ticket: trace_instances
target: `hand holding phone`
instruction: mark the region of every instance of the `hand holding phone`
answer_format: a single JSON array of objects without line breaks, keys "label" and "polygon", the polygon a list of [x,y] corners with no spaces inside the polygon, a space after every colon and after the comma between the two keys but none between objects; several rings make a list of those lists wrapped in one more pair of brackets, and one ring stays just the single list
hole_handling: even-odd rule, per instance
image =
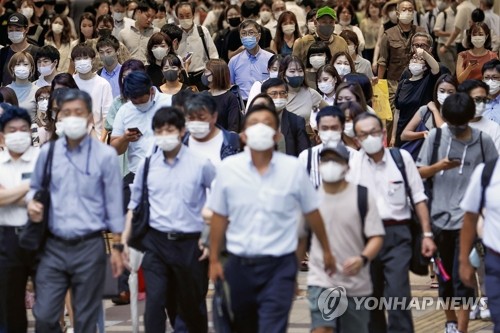
[{"label": "hand holding phone", "polygon": [[142,135],[141,131],[136,127],[132,127],[134,128],[128,128],[127,130],[131,132],[136,132],[134,133],[138,134]]},{"label": "hand holding phone", "polygon": [[185,56],[183,57],[183,61],[186,62],[192,57],[193,53],[194,52],[187,52]]}]

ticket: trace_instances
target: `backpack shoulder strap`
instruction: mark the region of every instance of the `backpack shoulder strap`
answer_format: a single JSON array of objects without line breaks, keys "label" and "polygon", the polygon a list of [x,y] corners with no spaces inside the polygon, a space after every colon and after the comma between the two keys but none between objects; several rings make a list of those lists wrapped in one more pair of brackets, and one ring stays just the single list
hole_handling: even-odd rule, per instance
[{"label": "backpack shoulder strap", "polygon": [[486,162],[481,175],[481,198],[480,202],[479,213],[481,213],[485,203],[485,194],[486,190],[489,185],[490,182],[498,159],[497,159]]},{"label": "backpack shoulder strap", "polygon": [[150,156],[145,159],[145,163],[143,172],[142,193],[142,200],[148,200],[148,190],[147,181],[149,170],[151,156]]},{"label": "backpack shoulder strap", "polygon": [[55,146],[56,140],[51,140],[53,141],[50,141],[49,151],[48,152],[46,161],[45,161],[43,178],[42,183],[42,188],[47,189],[49,188],[51,180],[51,176],[52,164]]},{"label": "backpack shoulder strap", "polygon": [[436,129],[436,133],[433,144],[433,148],[431,158],[431,160],[429,164],[431,165],[437,162],[438,158],[438,154],[440,145],[442,130],[441,128],[437,127]]},{"label": "backpack shoulder strap", "polygon": [[202,41],[203,47],[208,59],[210,60],[210,56],[208,50],[205,39],[205,35],[202,27],[198,25],[197,26],[197,30],[200,37]]},{"label": "backpack shoulder strap", "polygon": [[238,134],[234,132],[230,131],[227,131],[227,136],[228,144],[234,149],[238,151],[240,150],[240,138]]},{"label": "backpack shoulder strap", "polygon": [[311,172],[312,156],[312,149],[310,146],[307,151],[307,172],[309,176]]},{"label": "backpack shoulder strap", "polygon": [[406,193],[409,198],[412,209],[415,210],[415,205],[413,200],[411,188],[409,185],[407,176],[406,171],[406,169],[403,158],[399,149],[397,148],[390,148],[390,153],[393,159],[403,178]]},{"label": "backpack shoulder strap", "polygon": [[483,164],[484,163],[486,162],[485,158],[485,154],[484,150],[483,141],[482,131],[480,131],[479,137],[481,152]]},{"label": "backpack shoulder strap", "polygon": [[366,244],[367,239],[364,232],[366,216],[368,211],[368,189],[362,185],[358,185],[357,188],[357,199],[358,209],[361,221],[361,232],[363,236],[363,238]]}]

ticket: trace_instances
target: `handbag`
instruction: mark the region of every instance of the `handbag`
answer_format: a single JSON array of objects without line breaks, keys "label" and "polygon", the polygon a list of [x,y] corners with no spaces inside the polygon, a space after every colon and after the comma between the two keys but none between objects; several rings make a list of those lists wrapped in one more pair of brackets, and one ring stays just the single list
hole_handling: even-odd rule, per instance
[{"label": "handbag", "polygon": [[131,236],[128,242],[128,245],[140,251],[144,251],[144,248],[142,244],[142,241],[149,229],[150,208],[148,196],[148,192],[147,181],[150,162],[151,157],[147,157],[145,161],[144,169],[143,174],[142,189],[141,200],[138,206],[134,209],[131,224]]},{"label": "handbag", "polygon": [[36,192],[33,198],[44,206],[43,218],[42,221],[37,223],[30,220],[27,223],[21,230],[19,234],[19,246],[27,250],[34,251],[40,250],[44,245],[48,235],[48,224],[50,205],[50,192],[51,172],[55,141],[51,141],[50,144],[46,162],[45,163],[41,189]]},{"label": "handbag", "polygon": [[[412,156],[414,161],[416,161],[420,152],[422,145],[425,140],[426,139],[423,138],[406,142],[401,145],[401,149],[407,150]],[[423,132],[428,131],[428,128],[426,127],[426,123],[430,116],[432,116],[432,113],[428,108],[423,118],[420,121],[418,125],[415,130],[415,132]]]},{"label": "handbag", "polygon": [[389,150],[392,157],[402,175],[405,188],[406,194],[410,202],[412,214],[410,224],[412,255],[410,262],[410,271],[417,275],[426,276],[428,275],[428,266],[430,262],[430,258],[427,258],[422,255],[422,238],[423,240],[422,230],[415,208],[415,204],[413,200],[411,188],[408,182],[405,166],[401,153],[397,147]]},{"label": "handbag", "polygon": [[119,283],[118,278],[114,278],[111,263],[111,253],[110,234],[103,233],[104,239],[106,246],[106,254],[107,258],[106,263],[105,277],[104,288],[102,298],[105,299],[109,299],[113,298],[118,297],[120,293],[119,288]]}]

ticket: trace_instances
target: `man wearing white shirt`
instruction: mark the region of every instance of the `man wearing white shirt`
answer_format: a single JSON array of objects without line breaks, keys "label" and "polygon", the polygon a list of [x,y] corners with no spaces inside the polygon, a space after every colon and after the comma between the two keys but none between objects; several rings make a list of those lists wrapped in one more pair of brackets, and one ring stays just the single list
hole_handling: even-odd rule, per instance
[{"label": "man wearing white shirt", "polygon": [[76,46],[72,51],[71,56],[72,59],[75,64],[75,69],[77,73],[73,77],[79,89],[88,93],[92,98],[92,105],[93,123],[97,138],[101,137],[104,124],[108,111],[113,101],[112,89],[110,83],[92,71],[92,61],[96,56],[95,50],[89,46],[81,44]]},{"label": "man wearing white shirt", "polygon": [[34,253],[23,249],[19,245],[18,234],[27,221],[27,212],[24,198],[29,189],[29,182],[40,150],[31,146],[31,120],[29,114],[23,109],[15,107],[9,107],[0,117],[0,128],[5,140],[6,149],[0,152],[0,332],[27,332],[27,318],[24,300],[26,285],[29,276],[33,276],[35,260]]},{"label": "man wearing white shirt", "polygon": [[130,18],[126,17],[127,1],[125,0],[112,0],[111,5],[111,9],[112,15],[114,22],[114,27],[112,33],[113,36],[118,39],[120,31],[131,26],[135,25],[135,20]]},{"label": "man wearing white shirt", "polygon": [[483,11],[485,15],[484,23],[486,23],[490,29],[492,34],[492,50],[498,52],[500,44],[500,16],[493,11],[494,0],[480,0],[480,7]]},{"label": "man wearing white shirt", "polygon": [[[307,178],[307,174],[296,158],[274,151],[274,147],[279,139],[279,118],[275,111],[263,105],[256,105],[249,110],[245,118],[245,132],[241,135],[249,150],[225,159],[218,168],[216,179],[208,206],[214,213],[211,222],[210,278],[219,286],[222,280],[230,286],[230,304],[225,304],[234,315],[233,325],[235,331],[256,332],[286,332],[290,308],[293,300],[298,263],[296,254],[298,239],[298,227],[299,213],[304,214],[312,230],[319,240],[323,255],[324,269],[331,275],[334,271],[335,261],[331,253],[322,219],[318,209],[318,200],[316,192]],[[227,241],[228,259],[223,267],[219,259],[221,244],[225,234]]]},{"label": "man wearing white shirt", "polygon": [[[411,216],[411,208],[408,202],[403,175],[398,168],[388,149],[384,148],[383,143],[385,131],[379,118],[372,114],[365,113],[358,116],[354,121],[354,129],[356,137],[362,148],[359,154],[352,156],[350,163],[350,172],[348,176],[348,180],[366,187],[377,200],[377,207],[385,228],[386,235],[382,249],[372,263],[371,269],[374,293],[374,297],[406,297],[407,306],[411,298],[411,292],[409,280],[409,265],[412,254],[411,239],[411,233],[409,227]],[[436,247],[432,239],[432,235],[428,209],[422,181],[411,155],[402,149],[401,156],[404,164],[408,182],[407,186],[411,189],[417,215],[421,223],[424,234],[422,242],[422,255],[429,257],[434,253]],[[383,309],[377,309],[371,312],[370,332],[414,332],[411,310],[388,310],[388,323]]]},{"label": "man wearing white shirt", "polygon": [[[440,47],[440,51],[443,55],[445,53],[447,48],[448,48],[454,44],[458,36],[458,41],[462,41],[462,35],[465,30],[469,27],[469,23],[471,18],[472,11],[477,7],[469,0],[458,0],[459,5],[456,8],[456,13],[454,22],[455,26],[448,39],[444,45]],[[461,42],[456,43],[457,53],[459,53],[465,50]]]}]

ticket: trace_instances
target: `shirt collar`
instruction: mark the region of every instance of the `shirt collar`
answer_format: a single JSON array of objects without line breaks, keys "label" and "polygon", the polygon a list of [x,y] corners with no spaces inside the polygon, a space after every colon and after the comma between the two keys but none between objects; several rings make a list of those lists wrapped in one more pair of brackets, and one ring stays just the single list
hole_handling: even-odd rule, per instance
[{"label": "shirt collar", "polygon": [[[253,163],[253,161],[251,155],[251,151],[249,148],[244,150],[246,151],[244,152],[247,159],[247,162],[251,170],[257,169]],[[274,151],[270,162],[268,172],[272,170],[274,167],[276,163],[277,154],[280,152]]]},{"label": "shirt collar", "polygon": [[113,77],[121,68],[121,64],[119,62],[115,67],[111,73],[108,72],[104,66],[103,69],[106,75],[111,76],[109,77]]},{"label": "shirt collar", "polygon": [[157,150],[156,153],[160,154],[165,164],[171,167],[175,166],[178,162],[181,158],[182,159],[185,154],[187,147],[181,142],[181,146],[177,154],[174,159],[174,162],[171,164],[168,162],[164,155],[162,150],[160,148],[156,147]]},{"label": "shirt collar", "polygon": [[388,156],[387,150],[388,149],[384,148],[384,154],[382,158],[379,162],[375,162],[369,155],[365,153],[364,155],[366,156],[368,161],[372,166],[379,165],[385,165],[387,162],[387,154]]},{"label": "shirt collar", "polygon": [[145,28],[143,32],[141,33],[141,32],[135,25],[131,25],[131,29],[136,32],[140,34],[145,34],[150,30],[154,28],[153,27],[149,27]]},{"label": "shirt collar", "polygon": [[250,60],[257,60],[262,52],[262,50],[259,45],[259,51],[254,55],[249,52],[249,51],[245,49],[245,52],[247,56]]},{"label": "shirt collar", "polygon": [[[72,151],[79,152],[89,144],[90,144],[90,135],[86,134],[84,138],[74,150]],[[67,150],[69,151],[70,150],[68,145],[67,138],[65,137],[63,137],[59,140],[63,140],[63,144],[66,149]]]},{"label": "shirt collar", "polygon": [[[29,147],[27,151],[22,154],[19,160],[21,160],[24,162],[28,162],[32,161],[35,156],[35,149],[32,145],[31,147]],[[13,161],[11,156],[7,148],[6,148],[1,152],[0,153],[0,163],[4,164],[10,161]]]}]

